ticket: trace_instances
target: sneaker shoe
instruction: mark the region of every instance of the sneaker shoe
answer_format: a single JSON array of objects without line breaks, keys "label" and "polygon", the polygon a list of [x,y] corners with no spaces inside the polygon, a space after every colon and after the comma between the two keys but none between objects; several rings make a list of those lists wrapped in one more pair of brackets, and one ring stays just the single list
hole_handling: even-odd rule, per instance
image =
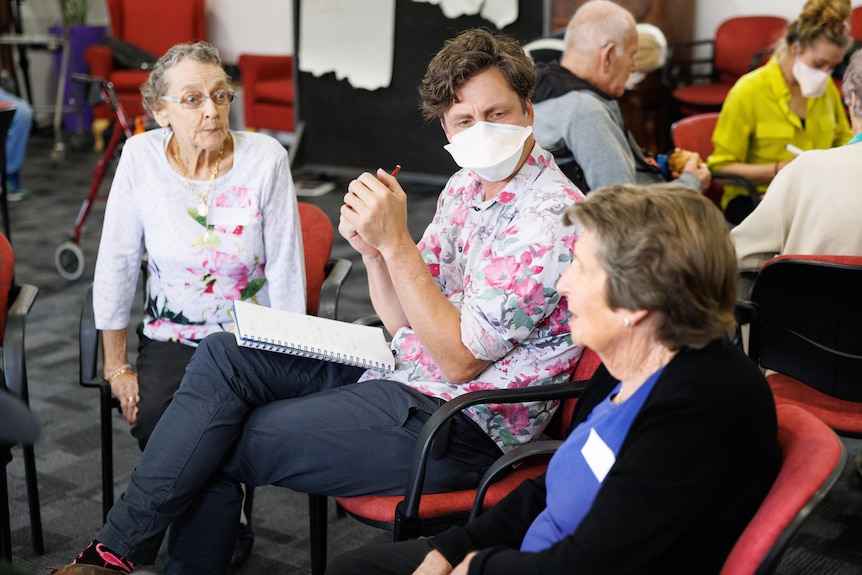
[{"label": "sneaker shoe", "polygon": [[58,568],[54,568],[47,571],[46,575],[119,575],[119,572],[110,568],[84,564],[71,564]]},{"label": "sneaker shoe", "polygon": [[12,202],[18,202],[29,199],[30,193],[27,189],[19,188],[19,189],[7,192],[7,201]]}]

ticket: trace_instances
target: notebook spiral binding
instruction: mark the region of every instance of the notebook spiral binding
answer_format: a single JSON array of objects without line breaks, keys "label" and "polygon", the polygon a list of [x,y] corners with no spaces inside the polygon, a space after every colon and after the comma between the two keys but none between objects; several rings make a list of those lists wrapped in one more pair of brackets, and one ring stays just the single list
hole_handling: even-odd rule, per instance
[{"label": "notebook spiral binding", "polygon": [[246,339],[246,347],[283,353],[296,356],[335,362],[362,368],[389,371],[387,367],[379,362],[369,361],[350,355],[344,355],[340,353],[330,353],[322,349],[299,345],[294,344],[277,340],[272,340],[265,338],[261,338],[258,340],[250,340]]}]

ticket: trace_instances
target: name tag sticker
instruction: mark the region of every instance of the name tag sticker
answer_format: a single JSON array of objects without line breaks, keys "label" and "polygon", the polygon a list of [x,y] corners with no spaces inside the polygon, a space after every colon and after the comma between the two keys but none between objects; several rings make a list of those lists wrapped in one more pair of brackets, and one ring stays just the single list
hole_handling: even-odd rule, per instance
[{"label": "name tag sticker", "polygon": [[603,440],[595,430],[591,429],[587,440],[581,450],[582,454],[590,468],[599,482],[602,483],[606,476],[615,462],[615,456],[612,450]]},{"label": "name tag sticker", "polygon": [[251,211],[247,208],[234,208],[213,206],[208,209],[207,220],[207,225],[224,226],[243,226],[248,225]]}]

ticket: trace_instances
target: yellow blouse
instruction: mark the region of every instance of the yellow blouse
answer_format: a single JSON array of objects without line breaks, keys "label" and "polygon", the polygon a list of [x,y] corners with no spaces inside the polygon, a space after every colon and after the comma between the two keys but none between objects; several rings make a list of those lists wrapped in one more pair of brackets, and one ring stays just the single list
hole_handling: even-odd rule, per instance
[{"label": "yellow blouse", "polygon": [[[791,94],[775,55],[764,66],[741,77],[730,91],[724,103],[712,138],[714,150],[706,162],[710,170],[717,171],[731,163],[770,164],[792,158],[793,154],[784,148],[789,143],[804,150],[829,148],[842,145],[851,138],[852,134],[840,94],[832,79],[828,80],[826,92],[818,98],[807,98],[805,124],[789,107]],[[721,201],[723,209],[734,198],[746,193],[742,187],[727,185]],[[757,187],[762,194],[766,191],[767,183]]]}]

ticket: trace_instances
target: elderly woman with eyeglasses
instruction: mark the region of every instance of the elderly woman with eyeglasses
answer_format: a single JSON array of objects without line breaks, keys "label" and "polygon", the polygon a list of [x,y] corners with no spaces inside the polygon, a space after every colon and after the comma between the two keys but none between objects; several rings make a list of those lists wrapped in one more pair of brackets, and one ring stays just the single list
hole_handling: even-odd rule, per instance
[{"label": "elderly woman with eyeglasses", "polygon": [[[228,117],[234,94],[215,47],[205,42],[175,45],[156,63],[148,80],[141,88],[144,106],[161,128],[131,137],[126,143],[109,193],[95,273],[94,296],[96,327],[102,331],[104,374],[142,451],[151,433],[179,385],[186,366],[200,339],[229,328],[233,300],[247,300],[276,308],[305,313],[304,268],[299,218],[287,153],[280,143],[266,135],[229,130]],[[147,254],[146,297],[143,320],[137,329],[139,341],[136,370],[127,359],[127,330],[143,253]]]}]

